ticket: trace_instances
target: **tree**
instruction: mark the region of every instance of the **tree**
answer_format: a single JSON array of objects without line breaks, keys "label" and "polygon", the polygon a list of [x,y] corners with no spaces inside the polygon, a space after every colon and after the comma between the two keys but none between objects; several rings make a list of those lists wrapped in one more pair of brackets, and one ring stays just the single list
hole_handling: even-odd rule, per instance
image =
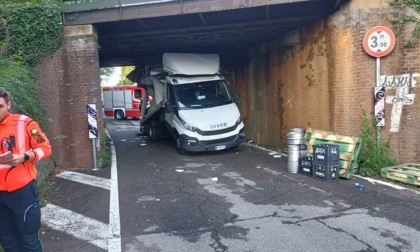
[{"label": "tree", "polygon": [[122,81],[117,85],[130,85],[134,83],[128,79],[127,76],[127,75],[135,69],[135,66],[123,66],[122,69]]},{"label": "tree", "polygon": [[111,67],[106,67],[104,68],[100,68],[100,74],[101,84],[104,84],[109,81],[109,78],[114,74],[115,70],[115,68]]}]

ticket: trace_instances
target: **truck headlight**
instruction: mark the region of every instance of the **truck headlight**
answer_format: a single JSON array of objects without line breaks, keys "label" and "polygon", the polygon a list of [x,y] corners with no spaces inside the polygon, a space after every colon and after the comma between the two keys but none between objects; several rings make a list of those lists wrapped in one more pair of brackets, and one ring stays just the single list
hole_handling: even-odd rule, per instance
[{"label": "truck headlight", "polygon": [[191,131],[194,132],[196,131],[197,127],[194,126],[188,123],[181,119],[180,120],[181,122],[186,129]]}]

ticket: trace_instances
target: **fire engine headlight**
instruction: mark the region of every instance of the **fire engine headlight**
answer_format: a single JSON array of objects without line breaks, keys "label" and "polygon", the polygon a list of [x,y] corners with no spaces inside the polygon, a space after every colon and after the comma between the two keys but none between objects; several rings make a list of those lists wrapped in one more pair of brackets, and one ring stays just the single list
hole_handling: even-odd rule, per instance
[{"label": "fire engine headlight", "polygon": [[197,127],[194,126],[188,123],[181,119],[180,120],[181,122],[186,129],[191,131],[194,132],[196,131]]}]

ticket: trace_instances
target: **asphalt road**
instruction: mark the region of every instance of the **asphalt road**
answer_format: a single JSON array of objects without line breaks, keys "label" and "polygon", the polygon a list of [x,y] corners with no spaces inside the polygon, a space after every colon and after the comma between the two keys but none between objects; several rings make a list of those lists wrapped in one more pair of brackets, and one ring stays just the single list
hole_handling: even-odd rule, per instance
[{"label": "asphalt road", "polygon": [[[298,174],[287,173],[287,157],[274,158],[271,151],[247,144],[241,145],[237,151],[226,151],[185,155],[178,154],[173,141],[168,139],[152,142],[147,138],[137,137],[138,121],[131,120],[119,121],[108,119],[107,128],[112,138],[116,152],[118,176],[119,211],[122,251],[172,252],[257,251],[265,252],[280,251],[420,251],[420,189],[411,187],[407,190],[399,190],[357,178],[329,183]],[[110,203],[110,194],[106,187],[101,188],[56,177],[50,204],[72,211],[71,217],[61,217],[47,212],[58,213],[57,209],[49,206],[44,210],[42,237],[46,251],[107,251],[107,244]],[[111,178],[111,169],[105,168],[98,171],[78,171],[107,180]],[[84,216],[73,223],[63,224],[51,220],[55,218],[70,219],[80,215]],[[362,183],[366,188],[361,190],[353,186],[353,182]],[[75,222],[76,228],[71,227]]]}]

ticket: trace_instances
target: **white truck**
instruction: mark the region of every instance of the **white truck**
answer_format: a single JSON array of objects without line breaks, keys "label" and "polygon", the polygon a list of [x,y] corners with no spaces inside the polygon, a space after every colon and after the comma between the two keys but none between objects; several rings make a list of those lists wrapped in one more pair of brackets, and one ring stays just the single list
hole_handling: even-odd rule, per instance
[{"label": "white truck", "polygon": [[151,140],[156,140],[167,132],[175,139],[178,153],[210,151],[218,151],[239,146],[243,141],[245,136],[244,125],[240,117],[240,113],[236,104],[237,99],[232,96],[227,83],[219,73],[220,61],[218,54],[164,53],[162,63],[163,69],[157,74],[141,78],[138,82],[138,87],[144,88],[147,96],[154,96],[150,107],[146,110],[146,104],[141,103],[140,134],[148,135]]}]

